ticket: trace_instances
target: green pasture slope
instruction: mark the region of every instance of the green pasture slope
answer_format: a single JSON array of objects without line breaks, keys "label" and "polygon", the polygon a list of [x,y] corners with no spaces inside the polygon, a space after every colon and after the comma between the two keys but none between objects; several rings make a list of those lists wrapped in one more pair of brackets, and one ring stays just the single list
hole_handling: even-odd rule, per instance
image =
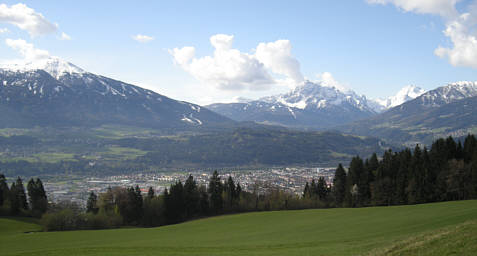
[{"label": "green pasture slope", "polygon": [[477,251],[477,200],[406,206],[362,208],[358,209],[328,209],[253,213],[232,215],[203,219],[180,224],[156,228],[139,228],[93,231],[49,232],[30,232],[40,230],[37,225],[12,219],[0,219],[0,255],[65,255],[69,256],[80,255],[244,255],[414,255],[474,255]]}]

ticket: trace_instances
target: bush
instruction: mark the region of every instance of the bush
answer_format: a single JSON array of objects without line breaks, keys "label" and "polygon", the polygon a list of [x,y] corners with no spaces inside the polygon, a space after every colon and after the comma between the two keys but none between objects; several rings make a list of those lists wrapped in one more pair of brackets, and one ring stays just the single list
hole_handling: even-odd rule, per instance
[{"label": "bush", "polygon": [[113,214],[107,215],[103,214],[81,213],[76,213],[70,209],[64,209],[57,212],[53,212],[47,213],[43,215],[40,222],[42,226],[44,231],[64,231],[69,230],[92,229],[103,229],[120,227],[123,221],[121,216],[118,214]]},{"label": "bush", "polygon": [[68,209],[64,209],[60,211],[53,213],[47,213],[43,215],[40,222],[45,232],[46,231],[56,231],[73,230],[78,228],[79,216],[75,214],[72,210]]}]

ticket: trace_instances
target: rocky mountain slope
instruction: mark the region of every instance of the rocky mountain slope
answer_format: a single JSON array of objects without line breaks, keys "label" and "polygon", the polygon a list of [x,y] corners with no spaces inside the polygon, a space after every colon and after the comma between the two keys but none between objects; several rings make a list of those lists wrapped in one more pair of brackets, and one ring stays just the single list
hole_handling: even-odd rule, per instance
[{"label": "rocky mountain slope", "polygon": [[206,107],[218,113],[238,121],[254,121],[256,122],[280,125],[288,127],[300,128],[323,129],[376,115],[375,111],[370,107],[365,96],[361,96],[350,90],[344,90],[318,83],[307,81],[290,92],[285,94],[278,95],[262,98],[258,100],[246,102],[225,104],[221,103],[210,105]]},{"label": "rocky mountain slope", "polygon": [[194,104],[174,100],[146,89],[102,76],[90,73],[72,64],[55,57],[33,62],[3,65],[0,68],[0,127],[22,127],[45,126],[61,127],[66,126],[96,126],[106,124],[113,124],[137,126],[153,128],[190,129],[188,128],[230,124],[234,121]]},{"label": "rocky mountain slope", "polygon": [[363,135],[371,135],[387,139],[389,141],[401,143],[413,144],[422,142],[427,143],[438,137],[451,136],[459,137],[471,133],[477,132],[477,86],[477,82],[469,82],[463,81],[449,84],[427,92],[413,100],[407,102],[369,119],[356,122],[337,128],[340,130],[349,133]]}]

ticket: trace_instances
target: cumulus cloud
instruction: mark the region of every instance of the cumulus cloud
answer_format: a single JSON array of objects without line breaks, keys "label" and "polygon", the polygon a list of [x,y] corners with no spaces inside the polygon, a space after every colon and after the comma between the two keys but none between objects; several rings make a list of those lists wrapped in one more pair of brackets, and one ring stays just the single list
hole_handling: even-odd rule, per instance
[{"label": "cumulus cloud", "polygon": [[273,72],[278,74],[282,74],[292,79],[296,82],[301,82],[304,80],[303,76],[300,71],[300,65],[298,61],[292,56],[291,51],[292,46],[289,40],[276,40],[278,41],[267,43],[261,43],[256,47],[255,57],[261,62],[269,69]]},{"label": "cumulus cloud", "polygon": [[451,18],[457,16],[458,12],[455,8],[456,3],[461,0],[367,0],[368,3],[373,4],[393,4],[397,7],[407,12],[414,12],[422,14],[435,14],[440,15],[444,17]]},{"label": "cumulus cloud", "polygon": [[317,76],[321,85],[330,87],[334,87],[339,90],[344,91],[348,91],[347,87],[342,84],[336,80],[330,72],[324,72],[317,75]]},{"label": "cumulus cloud", "polygon": [[[210,42],[214,49],[213,55],[199,58],[195,58],[195,48],[190,46],[181,48],[175,48],[169,51],[173,58],[175,63],[198,80],[206,84],[210,84],[222,90],[248,90],[253,91],[269,89],[273,85],[282,85],[291,82],[298,83],[303,81],[303,77],[300,72],[298,62],[291,54],[291,43],[287,40],[280,40],[270,43],[260,43],[256,48],[255,52],[249,53],[242,52],[232,47],[234,38],[233,35],[218,34],[210,37]],[[280,79],[274,78],[273,74],[285,76],[285,79]]]},{"label": "cumulus cloud", "polygon": [[477,68],[477,1],[475,0],[469,5],[464,8],[465,12],[459,13],[454,6],[461,0],[367,0],[368,3],[383,4],[391,3],[404,10],[425,14],[436,14],[441,16],[446,22],[446,27],[443,31],[443,34],[448,37],[451,44],[450,46],[439,46],[434,50],[434,54],[441,58],[446,58],[452,66],[463,66]]},{"label": "cumulus cloud", "polygon": [[11,48],[17,51],[23,56],[25,60],[30,61],[48,58],[50,55],[48,51],[35,48],[33,44],[29,43],[22,39],[12,40],[14,39],[6,39],[5,43]]},{"label": "cumulus cloud", "polygon": [[27,31],[32,37],[36,36],[54,33],[57,31],[58,27],[57,25],[52,23],[45,18],[42,14],[35,11],[34,9],[30,8],[24,4],[19,3],[19,4],[8,6],[5,4],[0,4],[0,22],[5,22],[16,26],[21,29]]},{"label": "cumulus cloud", "polygon": [[139,34],[132,36],[133,40],[137,41],[141,43],[146,43],[151,41],[155,39],[154,38],[150,36]]}]

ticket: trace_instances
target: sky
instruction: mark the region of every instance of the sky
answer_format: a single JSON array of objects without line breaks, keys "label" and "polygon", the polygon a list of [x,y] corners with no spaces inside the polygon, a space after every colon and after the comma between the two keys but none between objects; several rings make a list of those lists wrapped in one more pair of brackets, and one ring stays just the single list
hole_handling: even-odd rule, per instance
[{"label": "sky", "polygon": [[52,1],[0,1],[0,63],[21,59],[35,60],[55,55],[90,72],[106,76],[153,90],[169,97],[203,105],[215,102],[231,102],[241,98],[254,99],[288,91],[307,80],[323,81],[336,86],[348,88],[372,98],[392,96],[405,85],[416,85],[428,90],[456,81],[477,81],[477,0],[360,0],[280,1]]}]

